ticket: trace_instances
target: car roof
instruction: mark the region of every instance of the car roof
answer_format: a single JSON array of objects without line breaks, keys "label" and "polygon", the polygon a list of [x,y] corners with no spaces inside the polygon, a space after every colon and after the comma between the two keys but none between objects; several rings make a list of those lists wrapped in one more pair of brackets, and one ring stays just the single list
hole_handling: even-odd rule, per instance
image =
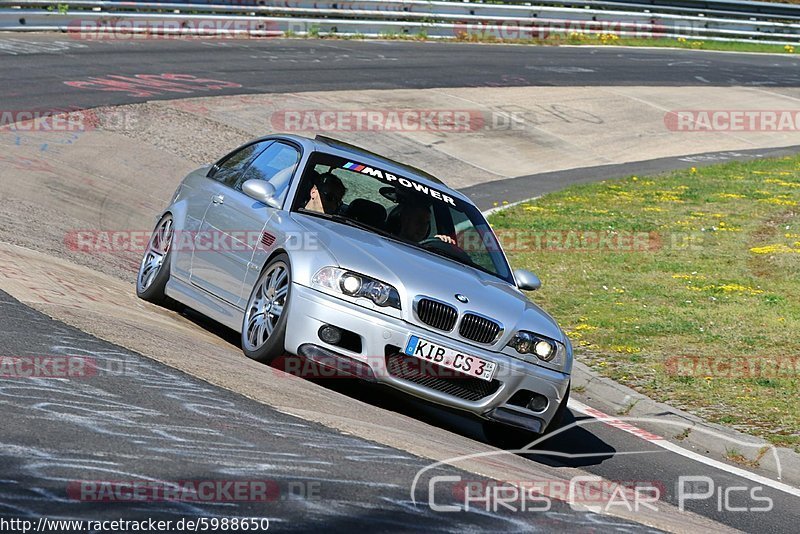
[{"label": "car roof", "polygon": [[268,137],[274,138],[278,137],[296,141],[308,149],[331,154],[342,157],[357,159],[359,163],[365,163],[397,174],[444,191],[468,203],[473,204],[470,199],[458,191],[451,188],[436,177],[418,168],[402,163],[393,160],[352,144],[319,134],[314,139],[292,134],[280,134]]}]

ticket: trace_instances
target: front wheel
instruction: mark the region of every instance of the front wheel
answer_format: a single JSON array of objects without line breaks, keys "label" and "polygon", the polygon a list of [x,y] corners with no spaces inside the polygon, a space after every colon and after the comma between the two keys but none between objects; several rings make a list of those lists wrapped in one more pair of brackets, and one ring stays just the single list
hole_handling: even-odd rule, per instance
[{"label": "front wheel", "polygon": [[242,329],[242,346],[244,354],[251,359],[264,363],[269,363],[285,352],[285,335],[288,307],[291,295],[291,271],[288,254],[280,254],[271,260],[253,288],[245,312]]},{"label": "front wheel", "polygon": [[173,217],[167,213],[158,223],[148,244],[137,275],[136,291],[139,298],[160,305],[166,304],[169,300],[165,293],[165,287],[170,277],[170,268],[171,248],[174,234],[173,225]]}]

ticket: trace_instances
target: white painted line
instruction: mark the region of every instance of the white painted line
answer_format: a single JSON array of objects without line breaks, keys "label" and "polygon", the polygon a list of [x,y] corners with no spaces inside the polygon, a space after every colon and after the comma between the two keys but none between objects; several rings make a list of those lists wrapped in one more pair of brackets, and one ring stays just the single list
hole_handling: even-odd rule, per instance
[{"label": "white painted line", "polygon": [[757,474],[704,456],[681,447],[661,437],[634,426],[619,419],[592,408],[578,401],[570,399],[568,407],[585,415],[591,416],[605,424],[636,436],[656,446],[689,459],[768,487],[781,491],[796,497],[800,497],[800,489],[789,485]]},{"label": "white painted line", "polygon": [[487,218],[493,214],[513,207],[521,204],[527,202],[533,201],[541,198],[542,195],[522,200],[511,203],[503,204],[499,205],[484,211],[481,213]]}]

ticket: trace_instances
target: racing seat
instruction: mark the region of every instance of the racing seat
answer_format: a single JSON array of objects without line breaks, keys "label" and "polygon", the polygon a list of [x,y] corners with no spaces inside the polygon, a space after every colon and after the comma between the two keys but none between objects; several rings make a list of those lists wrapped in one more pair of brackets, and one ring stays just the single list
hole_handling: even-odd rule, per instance
[{"label": "racing seat", "polygon": [[400,206],[395,204],[389,211],[386,221],[386,231],[387,231],[395,235],[399,235],[400,229]]},{"label": "racing seat", "polygon": [[[389,210],[386,220],[385,230],[390,233],[394,235],[400,235],[401,223],[401,207],[399,204],[394,206]],[[428,235],[430,232],[430,224],[428,230]]]},{"label": "racing seat", "polygon": [[386,209],[380,204],[366,199],[358,198],[352,201],[348,207],[346,215],[352,219],[376,228],[382,229],[385,223],[386,217]]}]

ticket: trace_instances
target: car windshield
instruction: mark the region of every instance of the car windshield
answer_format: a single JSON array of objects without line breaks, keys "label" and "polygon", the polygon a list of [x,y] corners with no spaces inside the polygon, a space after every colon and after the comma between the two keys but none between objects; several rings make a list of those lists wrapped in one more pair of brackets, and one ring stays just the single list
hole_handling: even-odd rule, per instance
[{"label": "car windshield", "polygon": [[300,182],[293,206],[294,211],[354,226],[370,231],[491,274],[513,284],[511,271],[495,237],[484,217],[475,206],[440,190],[378,167],[320,152],[311,155]]}]

